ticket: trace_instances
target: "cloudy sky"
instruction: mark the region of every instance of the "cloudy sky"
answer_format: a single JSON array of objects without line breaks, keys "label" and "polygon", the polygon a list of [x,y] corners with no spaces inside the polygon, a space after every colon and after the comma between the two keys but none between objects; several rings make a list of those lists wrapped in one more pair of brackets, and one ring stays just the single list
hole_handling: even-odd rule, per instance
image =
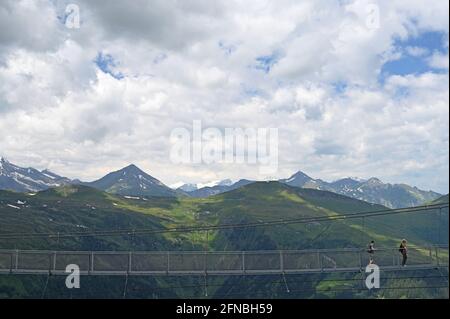
[{"label": "cloudy sky", "polygon": [[[449,1],[399,0],[388,1],[344,0],[218,0],[214,1],[180,0],[89,1],[85,0],[1,0],[0,5],[0,155],[19,165],[50,169],[68,177],[92,180],[132,162],[167,184],[245,178],[259,179],[285,177],[300,169],[313,177],[331,180],[347,176],[378,177],[387,182],[401,182],[448,193],[449,155]],[[191,128],[194,120],[201,120],[204,127],[279,128],[279,169],[275,175],[261,176],[256,164],[173,164],[170,160],[170,134],[177,127]],[[80,28],[73,28],[75,11],[65,12],[68,4],[76,4],[80,13]]]}]

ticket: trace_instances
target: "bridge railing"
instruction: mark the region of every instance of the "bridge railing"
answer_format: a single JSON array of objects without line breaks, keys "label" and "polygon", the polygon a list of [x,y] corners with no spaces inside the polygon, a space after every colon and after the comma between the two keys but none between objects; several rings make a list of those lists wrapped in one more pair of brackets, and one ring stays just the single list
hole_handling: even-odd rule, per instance
[{"label": "bridge railing", "polygon": [[[10,273],[37,274],[41,273],[64,274],[68,265],[73,264],[78,266],[82,274],[120,275],[125,274],[137,275],[182,274],[257,274],[335,271],[358,270],[366,267],[369,262],[369,255],[365,249],[330,249],[314,250],[216,252],[188,252],[184,251],[160,252],[119,252],[47,251],[7,250],[0,250],[0,273]],[[428,247],[408,247],[408,267],[421,267],[448,266],[448,246],[432,246]],[[397,248],[381,248],[376,250],[373,256],[374,262],[382,269],[394,269],[401,266],[402,256]]]}]

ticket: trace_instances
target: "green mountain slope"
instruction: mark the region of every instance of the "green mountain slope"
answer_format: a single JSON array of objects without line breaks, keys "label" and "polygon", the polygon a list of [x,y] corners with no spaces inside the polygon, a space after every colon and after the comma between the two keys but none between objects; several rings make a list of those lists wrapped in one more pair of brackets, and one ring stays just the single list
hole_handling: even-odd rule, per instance
[{"label": "green mountain slope", "polygon": [[[382,206],[368,203],[329,192],[293,187],[276,182],[251,184],[229,192],[207,198],[163,197],[127,198],[123,196],[110,194],[83,186],[69,186],[45,191],[34,195],[6,192],[0,192],[0,234],[47,232],[53,233],[80,232],[115,229],[161,229],[165,227],[224,224],[324,216],[337,216],[344,213],[355,213],[386,209]],[[211,250],[251,250],[363,247],[373,238],[378,246],[396,246],[401,238],[407,238],[411,244],[448,243],[448,213],[431,212],[426,214],[396,215],[365,219],[354,219],[263,227],[229,229],[210,232],[208,243],[204,232],[133,236],[132,233],[110,237],[48,238],[20,238],[0,241],[0,248],[15,249],[96,250],[203,250],[206,245]],[[242,278],[221,277],[209,279],[209,296],[233,297],[233,293],[248,293],[242,297],[289,298],[311,298],[336,296],[314,289],[336,284],[329,281],[330,275],[310,275],[305,284],[302,276],[291,276],[300,283],[292,283],[295,287],[310,288],[301,293],[287,295],[283,285],[275,287],[268,283],[280,278],[248,278],[242,290]],[[202,278],[143,278],[135,278],[130,283],[130,297],[141,298],[154,298],[202,296]],[[0,276],[0,297],[36,297],[42,287],[42,278],[15,276]],[[77,292],[79,297],[120,297],[122,286],[117,278],[86,278],[87,289]],[[67,290],[60,287],[64,285],[55,277],[50,286],[48,297],[69,297]],[[442,291],[426,291],[425,297],[442,297]],[[337,297],[368,297],[354,293],[338,293]],[[191,288],[165,289],[170,286],[190,286]],[[390,297],[412,296],[400,293]]]},{"label": "green mountain slope", "polygon": [[[315,223],[286,225],[260,230],[231,230],[225,233],[230,234],[240,233],[244,237],[236,240],[237,248],[246,249],[263,249],[258,240],[251,244],[251,239],[244,236],[251,236],[252,231],[264,232],[266,238],[271,237],[271,248],[282,249],[326,248],[363,247],[372,239],[380,245],[395,247],[402,238],[406,238],[413,244],[435,243],[448,241],[448,229],[441,225],[448,225],[448,214],[442,214],[439,222],[439,211],[424,213],[420,212],[408,215],[402,214],[367,218]],[[213,212],[220,212],[220,223],[237,223],[322,216],[332,216],[347,213],[360,213],[387,209],[383,206],[368,203],[333,193],[308,189],[301,189],[274,182],[267,183],[263,182],[249,185],[237,190],[221,194],[215,197],[216,202],[204,204],[204,209]],[[223,247],[228,248],[233,241],[228,237],[222,241]],[[438,228],[442,231],[438,239]]]},{"label": "green mountain slope", "polygon": [[444,195],[437,199],[430,202],[428,203],[431,204],[440,204],[449,203],[449,194],[445,195]]}]

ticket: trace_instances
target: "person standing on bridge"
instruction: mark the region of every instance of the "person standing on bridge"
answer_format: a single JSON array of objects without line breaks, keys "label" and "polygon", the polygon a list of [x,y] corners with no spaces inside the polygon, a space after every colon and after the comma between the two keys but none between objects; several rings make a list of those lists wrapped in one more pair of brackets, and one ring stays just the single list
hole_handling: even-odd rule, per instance
[{"label": "person standing on bridge", "polygon": [[375,242],[373,240],[369,243],[367,252],[369,253],[369,264],[373,264],[374,262],[374,254],[375,250],[374,246]]},{"label": "person standing on bridge", "polygon": [[408,254],[407,247],[407,243],[406,239],[403,239],[401,242],[399,249],[399,251],[402,255],[403,259],[402,260],[402,267],[405,267],[406,265],[407,257],[408,259],[407,252]]}]

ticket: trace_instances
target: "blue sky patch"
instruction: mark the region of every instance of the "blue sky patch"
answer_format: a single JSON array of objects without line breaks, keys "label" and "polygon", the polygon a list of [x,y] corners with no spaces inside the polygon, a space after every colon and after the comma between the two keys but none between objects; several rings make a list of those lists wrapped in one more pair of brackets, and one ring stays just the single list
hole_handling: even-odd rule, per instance
[{"label": "blue sky patch", "polygon": [[[448,49],[445,45],[444,41],[446,34],[441,32],[427,32],[415,37],[409,37],[406,41],[396,40],[394,44],[395,47],[402,55],[400,59],[387,62],[382,67],[380,80],[382,81],[387,77],[391,75],[397,75],[420,74],[428,72],[443,72],[430,67],[430,66],[427,60],[434,52],[446,53]],[[422,54],[412,54],[409,49],[411,48],[417,48],[424,51]]]},{"label": "blue sky patch", "polygon": [[114,59],[110,54],[104,54],[100,51],[94,61],[101,71],[112,76],[113,77],[119,80],[124,78],[124,75],[120,72],[114,72],[113,68],[114,69],[117,65],[117,63]]},{"label": "blue sky patch", "polygon": [[332,83],[332,86],[335,92],[335,93],[340,94],[345,92],[348,87],[348,84],[346,82],[342,81],[337,81],[339,82]]},{"label": "blue sky patch", "polygon": [[280,54],[277,52],[275,52],[270,55],[262,56],[256,58],[257,63],[255,67],[256,69],[264,71],[265,73],[269,73],[272,67],[278,62],[280,58]]}]

